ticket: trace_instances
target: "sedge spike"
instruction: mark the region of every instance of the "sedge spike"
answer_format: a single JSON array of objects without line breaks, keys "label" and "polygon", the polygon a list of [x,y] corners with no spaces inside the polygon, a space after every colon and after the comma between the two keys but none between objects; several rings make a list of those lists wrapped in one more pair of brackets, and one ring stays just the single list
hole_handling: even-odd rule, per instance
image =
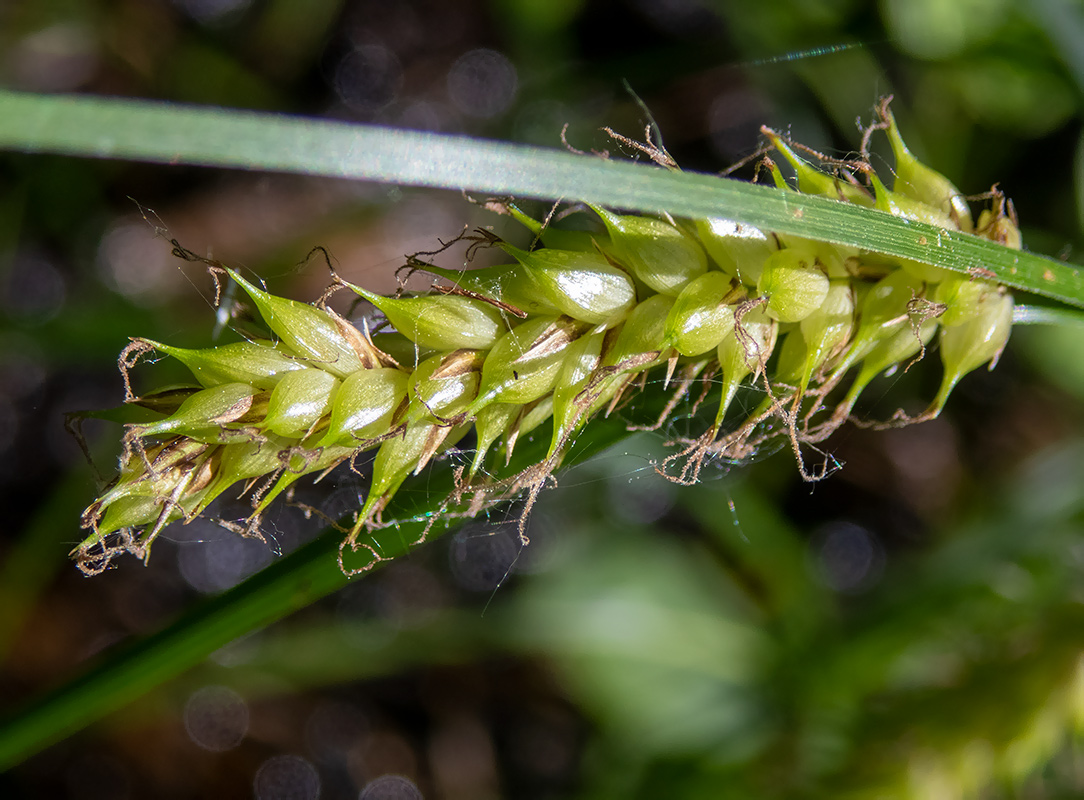
[{"label": "sedge spike", "polygon": [[[659,468],[678,482],[693,482],[706,458],[742,461],[772,437],[788,438],[801,463],[801,448],[822,441],[851,416],[865,387],[880,374],[902,369],[935,347],[944,366],[941,386],[922,419],[937,415],[964,374],[997,360],[1012,329],[1013,299],[1003,286],[923,265],[768,231],[726,220],[638,216],[592,205],[573,232],[535,221],[512,204],[495,204],[527,227],[525,250],[487,234],[481,239],[512,263],[452,272],[409,257],[406,268],[428,272],[439,282],[432,291],[384,297],[335,277],[336,288],[348,288],[376,308],[375,336],[325,306],[281,298],[224,268],[252,302],[267,328],[266,336],[194,351],[136,338],[119,359],[131,405],[142,408],[141,420],[126,427],[118,476],[81,517],[89,536],[72,552],[84,572],[101,571],[122,551],[144,558],[167,524],[189,522],[231,487],[243,489],[253,504],[250,517],[234,529],[256,536],[267,507],[305,475],[318,476],[371,452],[374,474],[342,548],[369,549],[366,531],[394,522],[395,495],[402,483],[461,441],[477,442],[442,509],[462,515],[515,495],[526,495],[528,508],[595,415],[615,413],[650,385],[673,393],[654,427],[664,426],[681,403],[686,436],[669,436],[681,449]],[[1021,247],[1012,205],[999,196],[974,218],[955,185],[914,159],[885,104],[872,131],[886,134],[897,162],[890,190],[866,159],[831,161],[765,130],[769,142],[798,175],[792,186],[768,156],[763,165],[783,191],[817,194]],[[192,373],[192,384],[134,396],[127,375],[142,355],[155,351],[177,360]],[[546,455],[513,475],[506,473],[516,444],[545,423]],[[676,458],[684,460],[677,477],[668,469]],[[799,464],[806,479],[824,476]],[[705,388],[693,403],[697,379]]]}]

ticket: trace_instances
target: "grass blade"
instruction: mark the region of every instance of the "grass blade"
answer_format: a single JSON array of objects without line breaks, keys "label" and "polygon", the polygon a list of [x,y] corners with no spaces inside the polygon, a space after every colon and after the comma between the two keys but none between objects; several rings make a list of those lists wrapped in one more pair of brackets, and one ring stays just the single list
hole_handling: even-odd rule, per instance
[{"label": "grass blade", "polygon": [[724,216],[769,230],[853,246],[962,272],[989,271],[1007,286],[1084,307],[1084,276],[1074,266],[869,209],[699,173],[674,172],[625,161],[602,160],[565,152],[462,137],[270,114],[96,97],[24,94],[0,91],[0,149],[95,157],[279,171],[465,190],[520,197],[584,201],[651,214],[663,210],[680,217]]}]

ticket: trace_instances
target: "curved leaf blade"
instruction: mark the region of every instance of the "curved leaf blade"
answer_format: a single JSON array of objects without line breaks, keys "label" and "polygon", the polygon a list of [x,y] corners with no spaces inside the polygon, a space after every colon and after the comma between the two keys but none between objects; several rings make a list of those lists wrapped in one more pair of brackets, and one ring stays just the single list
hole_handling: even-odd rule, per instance
[{"label": "curved leaf blade", "polygon": [[471,138],[281,115],[120,99],[57,95],[35,95],[0,91],[0,149],[158,162],[279,171],[473,191],[532,198],[578,200],[651,214],[664,210],[679,217],[723,216],[768,230],[848,245],[966,273],[993,276],[1007,286],[1084,307],[1084,275],[1076,267],[1026,252],[1012,250],[989,241],[851,205],[700,173],[674,172],[629,162],[579,156],[566,152]]}]

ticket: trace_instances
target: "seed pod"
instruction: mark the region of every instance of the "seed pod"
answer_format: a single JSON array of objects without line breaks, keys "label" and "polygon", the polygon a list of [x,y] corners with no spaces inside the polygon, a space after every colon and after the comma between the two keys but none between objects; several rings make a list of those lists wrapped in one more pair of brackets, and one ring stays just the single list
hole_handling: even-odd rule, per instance
[{"label": "seed pod", "polygon": [[436,355],[422,362],[409,378],[407,395],[410,401],[404,420],[411,425],[423,421],[439,423],[465,412],[477,395],[483,356],[479,351],[459,350],[446,355]]},{"label": "seed pod", "polygon": [[700,241],[708,254],[723,271],[749,286],[755,286],[763,269],[763,265],[768,256],[778,248],[776,241],[754,226],[721,218],[710,218],[705,220],[697,220],[695,224]]},{"label": "seed pod", "polygon": [[188,349],[175,347],[144,339],[132,340],[145,343],[183,363],[193,374],[199,383],[207,388],[233,383],[247,384],[257,389],[272,389],[286,372],[305,368],[305,363],[283,346],[261,341],[246,341],[204,349]]},{"label": "seed pod", "polygon": [[621,395],[627,385],[635,379],[635,375],[665,360],[664,336],[666,319],[675,301],[673,297],[657,293],[637,305],[617,332],[610,331],[602,348],[603,356],[600,363],[610,374],[602,379],[592,394],[593,400],[584,413],[587,418]]},{"label": "seed pod", "polygon": [[[159,487],[149,484],[133,488],[123,496],[112,500],[105,506],[101,517],[95,525],[96,531],[95,537],[80,546],[87,547],[95,539],[120,530],[138,528],[152,525],[156,527],[179,520],[189,512],[181,500],[168,506],[162,501],[168,494],[164,495],[158,492],[176,487],[172,485]],[[80,548],[76,548],[72,553],[77,553]],[[83,527],[92,527],[89,523]]]},{"label": "seed pod", "polygon": [[215,443],[223,441],[223,426],[243,418],[252,408],[257,391],[248,385],[240,383],[229,383],[195,392],[182,402],[177,411],[165,419],[146,425],[129,426],[142,437],[181,434],[197,441]]},{"label": "seed pod", "polygon": [[[177,519],[190,512],[206,485],[206,465],[219,448],[180,435],[146,450],[143,454],[129,453],[122,464],[121,473],[115,485],[84,512],[82,526],[94,528],[94,540],[118,530],[143,526],[159,521],[163,523]],[[149,462],[152,472],[146,469]]]},{"label": "seed pod", "polygon": [[948,212],[922,202],[906,195],[887,189],[875,173],[870,172],[869,177],[875,192],[876,202],[875,207],[892,215],[922,222],[949,230],[956,229],[956,224]]},{"label": "seed pod", "polygon": [[541,240],[545,247],[562,250],[589,252],[594,251],[598,247],[604,247],[608,242],[608,238],[605,234],[578,230],[566,230],[543,224],[527,215],[513,204],[508,204],[507,207],[512,216],[532,233]]},{"label": "seed pod", "polygon": [[510,462],[514,453],[515,446],[521,437],[525,436],[548,420],[552,420],[554,400],[552,395],[548,395],[521,407],[521,411],[518,417],[511,427],[505,433],[504,444],[506,455],[506,461]]},{"label": "seed pod", "polygon": [[346,377],[335,396],[326,433],[318,446],[357,446],[366,440],[386,434],[390,431],[407,397],[408,373],[392,368],[379,368],[359,371]]},{"label": "seed pod", "polygon": [[335,446],[321,447],[306,453],[304,457],[300,453],[288,459],[289,463],[275,482],[265,493],[261,495],[249,520],[255,522],[267,507],[283,492],[299,479],[314,472],[325,472],[358,452],[358,447],[352,446]]},{"label": "seed pod", "polygon": [[357,338],[361,338],[358,332],[331,312],[303,303],[272,295],[257,288],[243,279],[234,270],[228,270],[231,276],[253,300],[268,326],[292,351],[341,378],[368,365],[359,356],[356,342],[348,340],[343,334],[348,327]]},{"label": "seed pod", "polygon": [[521,264],[509,264],[489,267],[481,269],[457,271],[425,265],[423,270],[443,278],[459,289],[506,304],[528,314],[559,314],[560,310],[544,297],[539,295],[535,283]]},{"label": "seed pod", "polygon": [[898,329],[892,334],[880,339],[866,355],[861,362],[860,369],[847,394],[834,412],[834,417],[841,421],[847,418],[861,393],[873,379],[910,361],[931,341],[938,327],[938,320],[928,319],[920,324],[917,330],[909,325]]},{"label": "seed pod", "polygon": [[636,301],[636,292],[630,276],[623,270],[614,266],[598,253],[545,249],[527,252],[503,243],[502,248],[521,263],[540,294],[562,313],[574,319],[593,324],[615,325],[625,317]]},{"label": "seed pod", "polygon": [[559,374],[553,389],[553,436],[547,457],[551,458],[572,432],[585,422],[587,417],[588,398],[579,398],[600,364],[601,355],[607,335],[603,331],[582,336],[569,345]]},{"label": "seed pod", "polygon": [[984,302],[981,311],[962,323],[942,330],[940,340],[940,349],[944,370],[944,375],[937,395],[928,413],[935,414],[939,412],[956,384],[963,376],[987,362],[995,363],[1006,344],[1011,330],[1013,315],[1013,301],[1009,293],[1002,293]]},{"label": "seed pod", "polygon": [[804,392],[813,376],[824,369],[828,361],[849,341],[855,322],[855,303],[853,290],[849,282],[833,280],[824,301],[819,308],[799,323],[799,328],[805,348],[805,361],[800,376],[799,391]]},{"label": "seed pod", "polygon": [[962,324],[979,315],[983,314],[987,305],[991,303],[999,302],[1003,292],[996,284],[958,275],[954,275],[938,284],[933,293],[933,301],[947,306],[940,317],[940,323],[947,328]]},{"label": "seed pod", "polygon": [[659,362],[663,354],[667,319],[677,299],[663,294],[658,294],[650,297],[638,304],[629,315],[619,332],[612,348],[606,354],[602,362],[607,366],[616,366],[629,359],[654,353],[654,358],[637,365],[636,369],[645,369]]},{"label": "seed pod", "polygon": [[797,322],[808,316],[822,304],[829,290],[829,278],[815,266],[816,259],[813,253],[802,248],[788,248],[774,253],[767,259],[757,285],[757,293],[768,298],[766,310],[769,316],[782,322]]},{"label": "seed pod", "polygon": [[398,298],[381,296],[344,281],[345,285],[377,307],[400,333],[421,347],[434,350],[483,349],[491,347],[510,327],[501,310],[490,304],[473,298],[456,295],[437,294]]},{"label": "seed pod", "polygon": [[1022,238],[1018,227],[1014,221],[1001,210],[984,209],[979,216],[976,228],[976,233],[986,238],[1011,248],[1019,250],[1022,246]]},{"label": "seed pod", "polygon": [[800,157],[776,132],[766,128],[762,130],[774,146],[790,163],[795,169],[799,191],[803,193],[817,195],[869,207],[874,204],[874,200],[866,190],[856,184],[826,173],[813,167],[810,163]]},{"label": "seed pod", "polygon": [[272,433],[288,438],[300,438],[330,411],[333,398],[341,383],[334,375],[321,369],[312,368],[287,373],[272,391],[265,421],[265,428]]},{"label": "seed pod", "polygon": [[729,303],[737,299],[740,293],[734,291],[730,277],[722,272],[710,271],[690,282],[677,297],[666,319],[664,334],[664,346],[672,346],[683,356],[696,356],[715,349],[726,335],[733,330],[733,308]]},{"label": "seed pod", "polygon": [[[951,230],[957,227],[953,217],[948,213],[902,194],[888,190],[876,175],[871,172],[870,179],[876,194],[876,208],[901,218],[914,220]],[[898,259],[898,263],[910,273],[929,283],[936,283],[951,276],[952,271],[908,259]]]},{"label": "seed pod", "polygon": [[469,426],[444,426],[422,422],[408,427],[402,436],[395,436],[383,442],[378,451],[374,462],[372,483],[366,500],[359,514],[358,522],[351,534],[352,540],[362,526],[385,507],[409,474],[419,472],[440,449],[452,446],[467,432]]},{"label": "seed pod", "polygon": [[201,390],[191,386],[173,386],[157,390],[153,390],[142,394],[138,397],[129,398],[125,402],[167,417],[176,413],[184,401]]},{"label": "seed pod", "polygon": [[192,513],[199,514],[216,498],[236,483],[271,474],[284,467],[284,459],[295,445],[292,441],[273,435],[269,435],[258,440],[238,442],[220,446],[215,456],[213,475],[205,492],[202,493]]},{"label": "seed pod", "polygon": [[481,467],[492,444],[514,424],[522,409],[519,404],[511,403],[491,403],[480,410],[475,417],[476,441],[476,451],[469,470],[469,476],[473,477]]},{"label": "seed pod", "polygon": [[661,294],[677,296],[687,283],[707,271],[707,256],[697,242],[669,223],[647,217],[621,216],[596,206],[591,206],[604,222],[611,237],[610,245],[604,245],[604,250],[648,286]]},{"label": "seed pod", "polygon": [[888,275],[866,292],[861,304],[857,327],[850,345],[834,369],[832,380],[837,379],[867,354],[880,340],[893,335],[910,324],[909,307],[913,300],[921,296],[924,290],[924,282],[905,271],[897,270]]},{"label": "seed pod", "polygon": [[583,326],[566,317],[541,317],[530,319],[508,333],[495,345],[485,358],[478,396],[471,410],[475,412],[491,402],[524,404],[540,398],[552,390],[568,347],[582,332]]},{"label": "seed pod", "polygon": [[793,248],[802,250],[812,257],[812,265],[822,272],[831,280],[850,279],[854,277],[854,272],[864,259],[858,248],[842,246],[801,237],[780,234],[776,236],[783,249]]},{"label": "seed pod", "polygon": [[760,307],[750,310],[736,319],[734,333],[724,338],[717,350],[718,358],[722,373],[722,398],[713,428],[717,432],[742,381],[751,374],[756,378],[765,367],[775,347],[779,324]]},{"label": "seed pod", "polygon": [[808,351],[800,327],[789,325],[781,334],[781,343],[777,343],[776,352],[778,353],[773,376],[775,381],[793,386],[803,391],[802,381],[805,373]]},{"label": "seed pod", "polygon": [[955,227],[968,232],[972,230],[971,212],[963,195],[945,176],[918,161],[907,147],[900,134],[893,116],[886,103],[881,106],[880,113],[888,124],[887,133],[895,159],[895,181],[892,190],[900,195],[914,199],[949,217]]}]

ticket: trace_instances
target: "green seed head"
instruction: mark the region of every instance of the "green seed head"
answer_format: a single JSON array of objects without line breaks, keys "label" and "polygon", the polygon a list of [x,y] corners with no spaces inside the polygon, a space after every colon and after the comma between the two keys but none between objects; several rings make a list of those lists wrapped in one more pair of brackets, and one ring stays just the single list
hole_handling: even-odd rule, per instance
[{"label": "green seed head", "polygon": [[507,315],[494,305],[474,298],[450,294],[437,294],[398,298],[380,296],[347,282],[350,288],[378,308],[398,331],[420,347],[433,350],[480,349],[491,347],[508,328]]},{"label": "green seed head", "polygon": [[243,279],[234,271],[230,269],[229,274],[250,296],[270,329],[292,351],[337,376],[342,377],[365,366],[354,342],[344,336],[344,325],[360,337],[356,330],[328,311],[303,303],[272,295],[257,288]]},{"label": "green seed head", "polygon": [[613,257],[653,291],[676,297],[687,284],[707,270],[707,257],[702,247],[693,239],[669,223],[648,217],[622,216],[592,205],[605,224],[611,237],[610,245],[604,245],[604,251]]},{"label": "green seed head", "polygon": [[363,442],[386,434],[392,430],[397,418],[405,410],[409,373],[388,367],[358,371],[345,378],[335,395],[327,430],[324,438],[320,443],[320,447],[339,446],[358,446]]},{"label": "green seed head", "polygon": [[232,383],[245,384],[257,389],[272,389],[286,372],[305,368],[306,364],[282,345],[273,345],[269,342],[249,341],[234,343],[206,349],[187,349],[174,347],[149,340],[136,339],[135,342],[144,342],[152,347],[181,361],[193,374],[199,383],[207,388]]},{"label": "green seed head", "polygon": [[803,193],[817,195],[865,206],[873,206],[873,198],[861,187],[851,182],[822,172],[803,159],[775,132],[769,129],[762,129],[772,144],[795,169],[799,191]]},{"label": "green seed head", "polygon": [[257,392],[252,386],[240,383],[230,383],[198,391],[188,396],[175,412],[165,419],[147,425],[131,426],[142,436],[183,435],[196,440],[211,443],[225,441],[224,428],[227,424],[236,422],[246,417],[253,408]]},{"label": "green seed head", "polygon": [[727,303],[737,299],[729,275],[718,271],[710,271],[691,281],[676,299],[667,317],[664,333],[664,344],[674,347],[682,356],[697,356],[716,348],[725,336],[733,330],[734,308]]},{"label": "green seed head", "polygon": [[[383,297],[351,285],[382,312],[396,331],[370,336],[330,310],[273,296],[232,272],[277,338],[192,351],[137,339],[120,357],[124,375],[140,354],[154,347],[186,364],[200,384],[127,398],[157,421],[127,425],[119,478],[83,515],[92,534],[76,551],[88,571],[122,548],[145,557],[154,538],[171,521],[190,521],[222,493],[241,483],[254,508],[245,528],[255,533],[264,509],[303,475],[321,473],[369,448],[376,449],[372,484],[347,543],[358,547],[363,527],[392,523],[387,506],[405,479],[474,428],[478,444],[469,470],[459,470],[447,508],[469,497],[473,509],[543,484],[592,415],[634,399],[645,386],[664,384],[676,387],[657,422],[662,426],[697,380],[717,380],[722,392],[714,423],[680,440],[689,463],[679,480],[693,479],[706,457],[743,460],[767,437],[783,431],[795,449],[821,441],[848,417],[858,396],[875,376],[900,368],[920,354],[938,330],[945,378],[927,415],[937,413],[960,376],[998,357],[1012,326],[1012,300],[1003,287],[933,267],[717,218],[677,223],[595,209],[608,232],[562,231],[537,222],[507,203],[501,205],[546,245],[528,252],[486,236],[471,241],[499,246],[518,263],[460,272],[408,260],[408,265],[454,284],[425,295]],[[824,172],[771,132],[769,138],[797,172],[797,189],[789,185],[773,162],[764,163],[791,200],[803,192],[866,206],[949,229],[970,228],[970,213],[953,185],[912,158],[885,107],[882,113],[897,160],[897,178],[890,192],[865,163],[855,162],[872,189],[869,193],[844,171]],[[511,474],[488,454],[500,440],[506,466],[524,435],[549,420],[553,428],[547,455]],[[1004,201],[980,216],[976,235],[1019,248],[1014,214]],[[762,402],[739,418],[736,393],[753,383]],[[688,425],[695,426],[702,396],[688,402]],[[845,378],[857,372],[841,400]]]},{"label": "green seed head", "polygon": [[321,369],[310,368],[291,372],[283,376],[272,392],[264,423],[267,431],[288,438],[302,438],[323,417],[330,411],[334,395],[341,383],[334,375]]},{"label": "green seed head", "polygon": [[798,322],[813,313],[824,301],[829,289],[829,280],[826,274],[819,269],[814,253],[802,248],[789,248],[773,253],[766,261],[757,286],[757,293],[768,298],[767,315],[782,322]]},{"label": "green seed head", "polygon": [[721,218],[713,218],[696,221],[696,229],[701,242],[708,254],[720,269],[749,286],[755,286],[768,256],[778,248],[774,239],[753,226]]},{"label": "green seed head", "polygon": [[636,291],[630,276],[623,270],[614,266],[597,252],[558,250],[548,248],[528,253],[508,245],[502,245],[503,249],[519,261],[534,284],[537,293],[562,313],[574,319],[593,324],[615,325],[625,317],[636,301]]},{"label": "green seed head", "polygon": [[971,212],[963,195],[956,186],[943,175],[918,161],[904,143],[893,116],[885,102],[879,111],[887,124],[887,132],[895,159],[895,179],[893,190],[896,194],[915,200],[948,217],[955,227],[968,232],[972,230]]},{"label": "green seed head", "polygon": [[556,381],[570,344],[582,333],[583,327],[567,317],[539,317],[525,322],[505,335],[486,356],[482,371],[481,385],[474,408],[478,409],[491,402],[524,404],[538,399],[551,391]]}]

